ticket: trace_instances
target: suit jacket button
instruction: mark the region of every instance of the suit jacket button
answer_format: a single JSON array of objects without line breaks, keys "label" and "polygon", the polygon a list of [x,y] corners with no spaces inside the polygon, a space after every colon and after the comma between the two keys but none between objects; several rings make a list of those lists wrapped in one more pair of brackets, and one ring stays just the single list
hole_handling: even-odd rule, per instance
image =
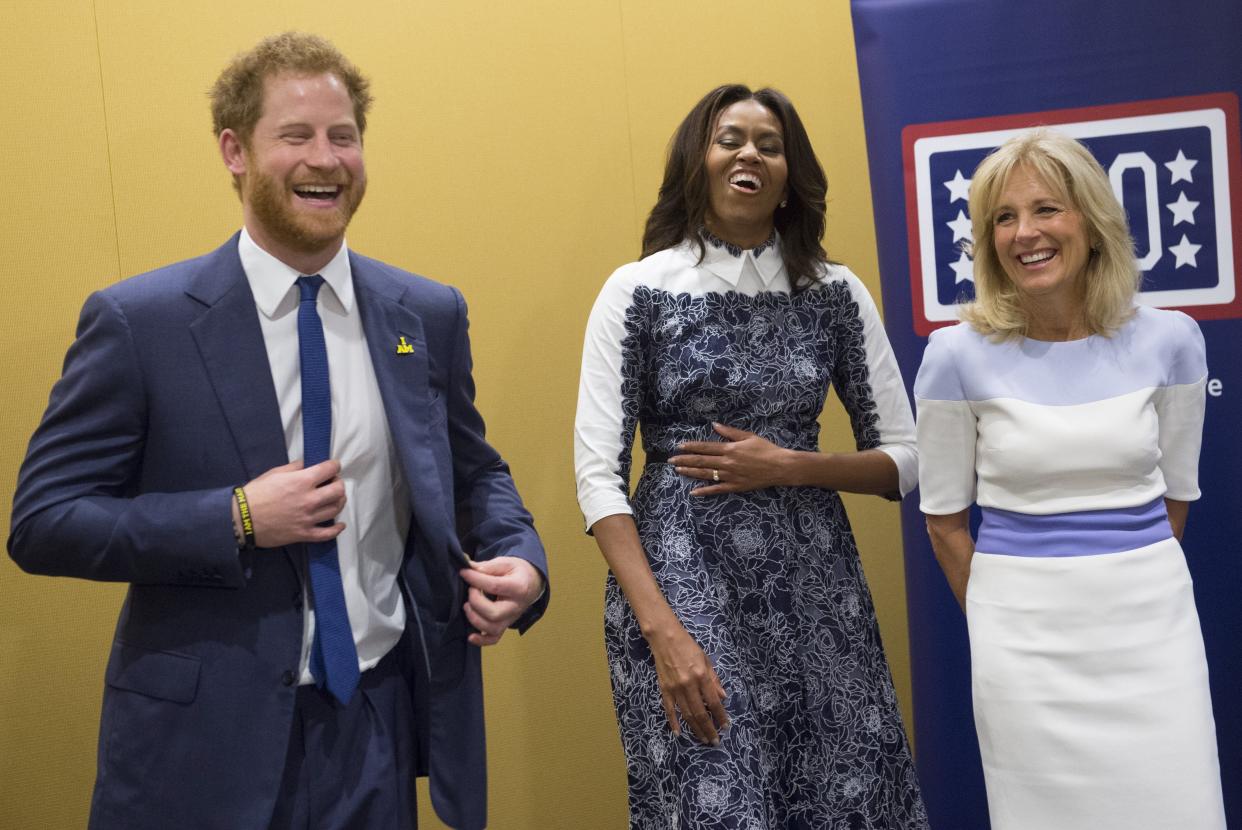
[{"label": "suit jacket button", "polygon": [[282,673],[281,680],[282,684],[287,687],[295,685],[296,679],[295,673],[291,670],[287,670]]}]

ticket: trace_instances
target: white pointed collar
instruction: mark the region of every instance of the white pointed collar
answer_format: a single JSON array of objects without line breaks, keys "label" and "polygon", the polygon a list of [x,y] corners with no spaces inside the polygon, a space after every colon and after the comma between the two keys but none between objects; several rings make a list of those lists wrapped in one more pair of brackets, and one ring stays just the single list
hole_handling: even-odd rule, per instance
[{"label": "white pointed collar", "polygon": [[705,228],[700,230],[700,237],[704,243],[705,253],[701,264],[714,274],[736,288],[746,262],[750,261],[766,289],[770,289],[773,281],[783,272],[784,265],[780,244],[780,235],[774,228],[768,241],[752,249],[741,249],[716,237]]},{"label": "white pointed collar", "polygon": [[[243,226],[238,245],[239,255],[259,311],[271,320],[296,308],[298,302],[295,282],[302,274],[260,247]],[[354,304],[354,296],[347,244],[342,242],[340,250],[318,273],[330,288],[333,300],[325,297],[323,306],[346,315],[350,314]]]}]

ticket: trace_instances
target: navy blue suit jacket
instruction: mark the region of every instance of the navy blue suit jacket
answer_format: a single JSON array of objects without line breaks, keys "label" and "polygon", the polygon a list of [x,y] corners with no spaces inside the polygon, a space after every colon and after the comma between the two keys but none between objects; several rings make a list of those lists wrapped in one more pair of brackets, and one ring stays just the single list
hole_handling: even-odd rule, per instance
[{"label": "navy blue suit jacket", "polygon": [[[44,418],[33,437],[16,487],[9,552],[29,572],[131,583],[108,660],[91,828],[132,830],[184,828],[266,829],[279,787],[291,724],[302,635],[303,545],[239,553],[231,533],[231,489],[289,460],[256,306],[238,257],[237,237],[205,256],[123,281],[89,297]],[[431,679],[417,691],[423,757],[435,810],[451,827],[482,828],[486,820],[486,783],[480,652],[465,640],[464,585],[456,573],[463,550],[481,560],[504,554],[525,558],[546,575],[546,556],[504,463],[484,439],[484,424],[475,407],[465,306],[458,291],[353,253],[349,254],[359,311],[399,461],[409,485],[412,519],[401,575],[415,660],[425,661]],[[547,593],[518,623],[524,631],[546,608]],[[396,351],[402,336],[414,351]]]}]

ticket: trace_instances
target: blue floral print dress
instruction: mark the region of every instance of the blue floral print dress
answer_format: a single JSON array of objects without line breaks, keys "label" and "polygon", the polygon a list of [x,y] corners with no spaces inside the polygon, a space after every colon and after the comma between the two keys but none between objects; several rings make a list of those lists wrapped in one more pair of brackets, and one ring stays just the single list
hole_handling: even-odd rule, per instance
[{"label": "blue floral print dress", "polygon": [[725,689],[730,722],[717,748],[699,743],[685,727],[677,738],[665,719],[652,655],[626,599],[610,574],[605,587],[605,638],[616,711],[627,762],[631,829],[667,830],[923,830],[928,824],[871,601],[843,504],[835,491],[804,486],[696,498],[688,492],[702,483],[679,475],[666,463],[647,463],[630,498],[631,447],[638,429],[648,459],[668,458],[686,440],[718,440],[713,421],[752,431],[785,448],[817,450],[818,419],[831,386],[848,410],[857,447],[885,451],[899,468],[903,494],[918,480],[913,421],[904,388],[874,304],[859,280],[843,266],[828,265],[818,286],[791,295],[776,235],[765,246],[743,252],[709,236],[701,263],[698,245],[688,242],[621,268],[606,282],[588,323],[575,436],[578,495],[588,528],[602,517],[632,513],[655,578],[679,620],[708,655]]}]

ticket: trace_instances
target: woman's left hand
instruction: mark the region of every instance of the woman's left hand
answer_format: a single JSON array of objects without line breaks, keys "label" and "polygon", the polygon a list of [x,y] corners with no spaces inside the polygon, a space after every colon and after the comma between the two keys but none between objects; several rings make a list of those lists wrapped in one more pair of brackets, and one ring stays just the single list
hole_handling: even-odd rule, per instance
[{"label": "woman's left hand", "polygon": [[790,477],[791,469],[797,452],[780,447],[753,433],[713,422],[713,428],[725,441],[687,442],[678,446],[678,454],[668,458],[679,474],[708,482],[707,486],[698,487],[690,493],[697,496],[742,492],[777,486],[788,486],[794,484]]}]

